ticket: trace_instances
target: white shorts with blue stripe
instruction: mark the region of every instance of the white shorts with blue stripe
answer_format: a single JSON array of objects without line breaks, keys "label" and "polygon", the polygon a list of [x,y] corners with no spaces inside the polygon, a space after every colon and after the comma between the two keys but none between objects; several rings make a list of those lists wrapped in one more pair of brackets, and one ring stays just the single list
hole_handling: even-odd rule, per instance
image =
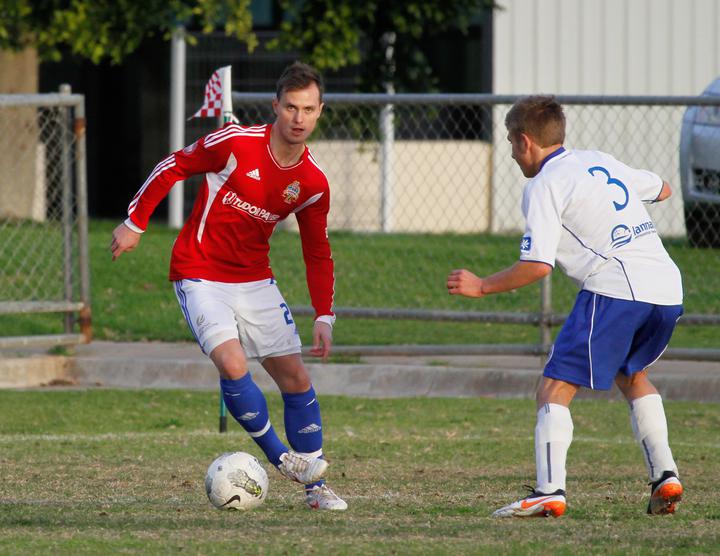
[{"label": "white shorts with blue stripe", "polygon": [[293,317],[273,278],[244,283],[224,283],[205,280],[184,279],[174,282],[175,292],[188,326],[204,353],[209,354],[219,345],[231,339],[239,339],[247,357],[261,360],[267,357],[300,353],[301,343]]}]

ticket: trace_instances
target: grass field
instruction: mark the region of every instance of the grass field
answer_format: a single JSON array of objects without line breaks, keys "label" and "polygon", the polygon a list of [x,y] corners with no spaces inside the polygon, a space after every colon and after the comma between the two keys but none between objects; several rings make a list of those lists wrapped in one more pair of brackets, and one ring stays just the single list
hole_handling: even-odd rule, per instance
[{"label": "grass field", "polygon": [[[717,554],[720,543],[720,507],[717,502],[717,477],[720,472],[720,405],[667,402],[671,441],[687,494],[676,516],[652,517],[644,514],[649,493],[639,448],[633,443],[625,403],[579,400],[574,405],[575,440],[569,454],[568,513],[560,519],[500,520],[489,518],[491,511],[523,494],[522,484],[534,484],[533,439],[534,409],[531,401],[480,399],[356,399],[340,397],[322,397],[326,451],[330,459],[329,484],[350,503],[347,513],[320,513],[304,509],[298,487],[269,468],[270,492],[263,507],[247,513],[217,511],[208,505],[203,488],[204,472],[214,457],[223,451],[240,450],[262,455],[234,422],[225,436],[214,432],[217,396],[214,392],[182,391],[122,391],[118,390],[0,391],[0,554],[349,554],[376,555],[399,554]],[[282,429],[279,396],[270,396],[271,417]]]},{"label": "grass field", "polygon": [[[538,311],[540,295],[538,284],[510,293],[472,300],[448,296],[444,286],[447,274],[452,268],[467,267],[479,273],[489,273],[513,263],[517,256],[517,237],[481,235],[391,235],[336,232],[331,234],[336,270],[335,304],[340,307],[375,307],[494,311]],[[93,326],[96,338],[123,341],[147,340],[192,341],[167,278],[170,251],[177,232],[153,223],[136,252],[123,255],[119,261],[111,264],[108,248],[111,232],[116,222],[92,221],[90,231]],[[538,343],[539,331],[533,326],[497,324],[342,318],[334,329],[335,343],[343,345],[386,344]],[[690,249],[681,241],[672,240],[664,242],[684,273],[686,313],[720,314],[720,257],[717,250]],[[278,231],[272,237],[271,261],[282,291],[291,306],[310,305],[297,233]],[[24,316],[0,316],[0,329],[9,335],[61,332],[61,320],[58,315]],[[670,346],[708,348],[720,346],[720,326],[679,326]],[[569,311],[576,293],[576,287],[559,270],[553,273],[554,312]],[[0,291],[7,295],[18,276],[0,274]],[[297,317],[304,343],[308,343],[311,321],[309,317]],[[62,276],[45,278],[37,289],[62,284]],[[48,248],[47,257],[57,256],[56,249]],[[40,234],[29,226],[24,235]],[[44,244],[39,235],[32,244]],[[14,265],[6,266],[16,273]]]}]

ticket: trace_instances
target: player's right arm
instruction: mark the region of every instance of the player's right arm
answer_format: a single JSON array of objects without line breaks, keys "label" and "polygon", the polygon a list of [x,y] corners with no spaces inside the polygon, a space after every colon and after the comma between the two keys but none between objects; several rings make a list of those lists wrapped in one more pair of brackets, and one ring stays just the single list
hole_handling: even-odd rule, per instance
[{"label": "player's right arm", "polygon": [[233,130],[225,127],[200,139],[191,145],[170,155],[158,163],[129,204],[127,219],[113,231],[111,245],[113,260],[117,259],[122,253],[131,251],[137,247],[142,233],[146,230],[150,217],[161,200],[165,197],[176,182],[184,180],[193,175],[220,171],[224,166],[231,151],[230,148],[232,141],[224,141],[225,135],[232,135]]},{"label": "player's right arm", "polygon": [[503,270],[484,278],[479,277],[466,269],[453,270],[449,275],[447,281],[447,288],[450,295],[462,295],[468,297],[483,297],[489,294],[500,293],[517,289],[536,282],[552,272],[552,266],[543,262],[518,261],[514,264]]},{"label": "player's right arm", "polygon": [[238,134],[238,127],[230,124],[200,139],[194,143],[172,154],[158,163],[130,202],[127,219],[114,230],[110,247],[114,260],[127,251],[133,251],[140,241],[140,236],[146,229],[152,213],[176,183],[196,174],[206,174],[210,172],[218,172],[224,168],[232,151],[233,141],[226,141]]},{"label": "player's right arm", "polygon": [[184,180],[194,175],[214,172],[218,172],[224,167],[230,152],[231,141],[217,141],[216,136],[221,133],[231,132],[227,127],[216,132],[208,135],[181,150],[174,152],[158,163],[131,201],[128,207],[128,217],[125,223],[131,230],[140,233],[145,231],[152,213],[176,182]]}]

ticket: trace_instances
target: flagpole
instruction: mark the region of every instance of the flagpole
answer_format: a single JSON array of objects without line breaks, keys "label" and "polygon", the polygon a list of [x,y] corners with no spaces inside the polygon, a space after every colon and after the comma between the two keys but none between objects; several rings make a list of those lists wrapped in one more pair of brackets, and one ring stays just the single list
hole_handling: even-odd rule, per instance
[{"label": "flagpole", "polygon": [[[222,89],[221,113],[218,119],[219,128],[225,125],[224,124],[233,120],[232,101],[231,70],[231,66],[227,66],[219,69]],[[227,432],[227,409],[222,391],[220,393],[219,422],[219,433]]]},{"label": "flagpole", "polygon": [[[178,25],[172,34],[171,59],[171,83],[170,106],[170,152],[175,152],[184,147],[185,140],[184,136],[185,126],[184,116],[185,106],[186,64],[186,54],[185,31],[184,27]],[[168,199],[168,224],[170,228],[178,229],[182,227],[184,218],[183,209],[183,202],[184,182],[178,181],[170,191]]]}]

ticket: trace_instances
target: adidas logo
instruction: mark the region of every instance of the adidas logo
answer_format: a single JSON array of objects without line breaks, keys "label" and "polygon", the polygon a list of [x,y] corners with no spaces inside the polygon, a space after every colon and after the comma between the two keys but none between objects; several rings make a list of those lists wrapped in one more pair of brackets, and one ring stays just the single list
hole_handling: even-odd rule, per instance
[{"label": "adidas logo", "polygon": [[303,428],[298,430],[298,433],[303,434],[307,434],[317,432],[321,430],[321,426],[318,425],[314,423],[311,424]]},{"label": "adidas logo", "polygon": [[239,417],[240,420],[245,421],[249,421],[255,418],[260,413],[258,412],[247,412]]},{"label": "adidas logo", "polygon": [[259,169],[257,168],[246,173],[246,176],[258,181],[261,179],[260,176]]}]

